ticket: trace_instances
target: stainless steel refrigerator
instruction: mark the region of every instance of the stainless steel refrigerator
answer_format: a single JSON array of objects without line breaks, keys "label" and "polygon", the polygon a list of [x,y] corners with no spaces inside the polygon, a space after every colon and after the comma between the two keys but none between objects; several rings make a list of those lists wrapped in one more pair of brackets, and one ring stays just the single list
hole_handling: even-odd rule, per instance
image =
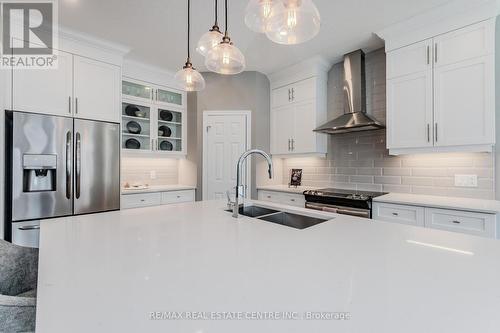
[{"label": "stainless steel refrigerator", "polygon": [[118,210],[120,205],[120,124],[21,112],[6,111],[6,115],[5,218],[5,239],[22,246],[38,247],[40,220],[49,218]]}]

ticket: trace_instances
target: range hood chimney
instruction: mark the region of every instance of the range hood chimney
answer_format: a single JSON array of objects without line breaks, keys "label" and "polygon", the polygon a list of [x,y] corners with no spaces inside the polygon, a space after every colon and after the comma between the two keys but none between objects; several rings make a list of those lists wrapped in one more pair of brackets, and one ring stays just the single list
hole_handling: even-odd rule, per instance
[{"label": "range hood chimney", "polygon": [[337,134],[351,132],[373,130],[385,128],[385,126],[375,119],[366,114],[366,93],[365,70],[365,59],[363,50],[357,50],[344,56],[344,81],[343,85],[344,105],[344,115],[334,119],[314,130],[316,132],[331,134]]}]

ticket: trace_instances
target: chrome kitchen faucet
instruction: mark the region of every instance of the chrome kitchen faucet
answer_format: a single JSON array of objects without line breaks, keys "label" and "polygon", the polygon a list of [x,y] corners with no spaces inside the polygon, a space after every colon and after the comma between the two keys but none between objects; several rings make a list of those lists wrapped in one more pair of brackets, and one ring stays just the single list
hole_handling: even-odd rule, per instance
[{"label": "chrome kitchen faucet", "polygon": [[[232,206],[233,212],[232,216],[235,218],[238,218],[239,210],[239,189],[241,185],[241,176],[242,165],[245,160],[249,155],[254,154],[259,154],[267,160],[269,177],[271,180],[273,177],[273,163],[271,157],[267,153],[262,150],[257,149],[253,149],[247,151],[242,154],[238,161],[237,166],[237,179],[236,186],[235,201],[231,203],[230,201],[228,205]],[[229,199],[229,193],[228,195],[228,201]]]}]

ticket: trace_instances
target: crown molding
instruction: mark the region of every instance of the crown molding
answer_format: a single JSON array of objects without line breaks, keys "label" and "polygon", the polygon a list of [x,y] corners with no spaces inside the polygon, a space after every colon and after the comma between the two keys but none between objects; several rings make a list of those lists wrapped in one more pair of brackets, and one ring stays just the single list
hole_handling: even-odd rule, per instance
[{"label": "crown molding", "polygon": [[85,46],[94,48],[121,56],[123,57],[125,54],[129,53],[131,49],[124,45],[116,43],[103,39],[68,28],[67,27],[59,26],[58,29],[59,38],[68,41],[73,41]]},{"label": "crown molding", "polygon": [[429,10],[376,32],[376,34],[385,41],[386,47],[386,51],[390,51],[426,39],[482,21],[488,20],[494,18],[500,14],[500,0],[454,0]]},{"label": "crown molding", "polygon": [[295,82],[312,77],[326,77],[332,65],[332,63],[321,56],[316,56],[306,60],[287,67],[276,72],[267,75],[271,85],[271,89],[274,89]]},{"label": "crown molding", "polygon": [[123,76],[129,77],[154,84],[166,86],[178,89],[182,89],[177,84],[174,79],[175,73],[172,71],[156,66],[140,62],[136,60],[128,59],[124,59],[122,70]]}]

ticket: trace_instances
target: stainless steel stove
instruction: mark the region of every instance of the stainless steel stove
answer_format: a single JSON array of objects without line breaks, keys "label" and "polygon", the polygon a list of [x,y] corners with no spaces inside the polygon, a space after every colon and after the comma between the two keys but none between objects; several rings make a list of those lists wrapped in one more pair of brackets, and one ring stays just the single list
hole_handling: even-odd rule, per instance
[{"label": "stainless steel stove", "polygon": [[370,218],[372,217],[372,198],[383,195],[386,193],[378,192],[358,191],[329,188],[304,191],[306,202],[306,208],[336,213],[361,217]]}]

